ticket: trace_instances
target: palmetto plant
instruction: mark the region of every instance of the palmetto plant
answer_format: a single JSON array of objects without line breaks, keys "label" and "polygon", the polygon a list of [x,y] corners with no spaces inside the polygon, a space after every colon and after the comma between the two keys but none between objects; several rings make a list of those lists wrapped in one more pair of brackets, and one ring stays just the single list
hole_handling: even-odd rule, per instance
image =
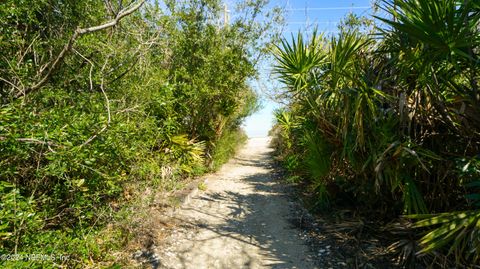
[{"label": "palmetto plant", "polygon": [[323,37],[314,30],[309,42],[306,44],[303,35],[299,32],[295,40],[292,34],[292,43],[290,43],[284,39],[281,40],[281,45],[274,47],[273,51],[278,63],[275,67],[275,72],[277,72],[281,81],[286,85],[288,85],[288,90],[295,94],[301,94],[301,93],[309,90],[309,86],[315,82],[314,69],[318,67],[324,60],[326,56],[322,49],[323,41],[322,43]]},{"label": "palmetto plant", "polygon": [[[409,215],[408,217],[419,220],[414,225],[419,228],[431,228],[421,237],[420,243],[426,247],[419,252],[425,253],[445,247],[448,249],[448,254],[453,254],[457,263],[462,263],[470,261],[476,262],[480,260],[480,208],[480,194],[479,192],[467,195],[477,209],[475,210],[456,211],[437,214],[425,214]],[[469,182],[466,186],[472,189],[480,187],[480,180]]]},{"label": "palmetto plant", "polygon": [[191,172],[194,167],[202,165],[204,161],[205,145],[205,141],[200,141],[198,142],[193,139],[189,139],[187,135],[177,135],[172,137],[164,143],[164,151],[170,159],[174,160],[184,172]]},{"label": "palmetto plant", "polygon": [[[423,248],[422,253],[446,249],[445,254],[455,256],[458,263],[478,262],[480,250],[479,236],[480,224],[478,207],[465,201],[465,182],[480,178],[480,170],[470,170],[467,178],[458,168],[458,159],[473,159],[480,151],[480,98],[479,91],[480,69],[480,10],[478,1],[467,0],[463,1],[449,0],[441,1],[417,0],[395,1],[383,1],[382,8],[390,16],[377,18],[385,25],[378,29],[380,39],[374,39],[353,29],[343,28],[338,36],[328,38],[315,32],[309,40],[300,33],[290,41],[284,39],[273,51],[277,61],[274,68],[291,100],[284,114],[296,120],[295,132],[289,132],[289,154],[304,161],[307,173],[317,187],[335,183],[340,191],[353,193],[358,202],[370,208],[375,205],[382,216],[407,214],[414,220],[420,219],[415,225],[422,231],[427,231],[419,242]],[[279,125],[285,125],[281,117],[277,116]]]}]

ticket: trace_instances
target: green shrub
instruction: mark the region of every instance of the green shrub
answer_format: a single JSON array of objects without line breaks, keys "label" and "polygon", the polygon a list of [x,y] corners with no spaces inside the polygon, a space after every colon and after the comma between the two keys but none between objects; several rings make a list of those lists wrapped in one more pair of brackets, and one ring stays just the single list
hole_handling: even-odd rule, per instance
[{"label": "green shrub", "polygon": [[[422,220],[416,222],[417,227],[429,229],[419,242],[423,249],[422,253],[444,250],[443,254],[455,256],[457,266],[479,263],[478,223],[478,207],[471,199],[477,197],[476,193],[466,195],[465,183],[479,179],[480,172],[472,167],[480,149],[480,109],[477,91],[479,86],[480,10],[476,1],[438,1],[418,0],[398,1],[383,1],[379,5],[389,16],[376,18],[386,24],[380,28],[368,28],[369,22],[350,15],[339,27],[340,34],[328,38],[314,31],[307,41],[301,33],[290,41],[283,40],[272,50],[276,58],[275,71],[285,86],[280,95],[288,98],[288,105],[277,113],[276,147],[287,168],[291,170],[293,158],[304,165],[304,170],[296,169],[306,182],[310,182],[318,194],[319,203],[333,202],[326,197],[349,197],[356,206],[368,212],[377,212],[379,219],[388,219],[405,214]],[[361,32],[362,28],[378,32],[379,39]]]},{"label": "green shrub", "polygon": [[[2,56],[0,63],[0,254],[25,254],[37,252],[41,254],[63,253],[71,257],[68,261],[18,263],[0,260],[3,267],[95,267],[95,262],[108,259],[103,253],[122,247],[114,235],[108,243],[97,244],[103,235],[99,232],[116,217],[113,209],[132,200],[131,186],[153,186],[160,191],[170,191],[182,185],[186,179],[209,171],[209,162],[216,168],[229,158],[245,138],[238,130],[244,118],[257,108],[257,96],[248,83],[256,74],[256,61],[262,57],[268,44],[275,34],[269,31],[273,25],[258,21],[257,16],[267,3],[256,1],[242,5],[246,20],[241,16],[228,27],[215,23],[221,17],[219,0],[166,1],[164,6],[156,1],[113,1],[89,0],[17,1],[9,0],[0,4],[0,49]],[[140,8],[113,22],[114,28],[104,24],[131,7]],[[84,30],[89,27],[102,26],[100,31]]]},{"label": "green shrub", "polygon": [[244,144],[247,139],[247,135],[240,129],[235,130],[231,130],[224,132],[220,139],[218,141],[215,146],[214,153],[212,157],[212,169],[217,170],[233,156],[240,146]]}]

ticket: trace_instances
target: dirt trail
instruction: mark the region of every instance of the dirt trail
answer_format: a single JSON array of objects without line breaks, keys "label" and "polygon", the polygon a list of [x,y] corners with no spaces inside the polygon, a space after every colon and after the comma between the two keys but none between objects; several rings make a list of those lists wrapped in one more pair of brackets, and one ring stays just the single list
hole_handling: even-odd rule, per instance
[{"label": "dirt trail", "polygon": [[176,211],[175,216],[181,224],[183,228],[176,229],[168,239],[166,244],[155,248],[156,261],[153,267],[160,268],[190,268],[194,269],[207,268],[223,268],[227,269],[240,268],[317,268],[313,262],[313,255],[311,255],[301,232],[292,225],[290,220],[297,204],[290,199],[283,186],[274,180],[274,170],[271,159],[271,150],[268,146],[268,138],[255,138],[249,140],[247,144],[234,159],[222,167],[221,171],[206,177],[206,190],[198,193]]}]

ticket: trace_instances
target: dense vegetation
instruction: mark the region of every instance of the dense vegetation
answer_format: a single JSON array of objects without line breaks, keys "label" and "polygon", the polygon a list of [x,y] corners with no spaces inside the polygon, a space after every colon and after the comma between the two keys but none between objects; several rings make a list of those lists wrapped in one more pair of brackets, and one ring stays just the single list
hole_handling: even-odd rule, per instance
[{"label": "dense vegetation", "polygon": [[365,34],[366,25],[352,19],[341,26],[339,36],[328,37],[315,33],[307,38],[301,33],[290,41],[285,39],[274,51],[277,60],[275,70],[284,85],[281,95],[289,104],[276,113],[277,124],[273,132],[276,136],[273,142],[285,167],[296,175],[290,179],[308,182],[316,194],[316,206],[326,208],[333,205],[351,205],[370,217],[375,216],[379,222],[387,223],[402,215],[413,222],[419,237],[418,245],[409,240],[407,232],[396,245],[405,265],[415,265],[415,255],[421,255],[431,267],[447,267],[478,264],[480,260],[480,79],[480,6],[478,1],[469,0],[463,1],[396,0],[382,2],[380,6],[389,14],[376,19],[384,23],[373,31],[377,35]]},{"label": "dense vegetation", "polygon": [[224,23],[221,2],[217,0],[156,1],[66,0],[6,0],[0,4],[0,254],[25,254],[68,255],[68,259],[11,261],[1,258],[0,267],[96,267],[95,262],[108,259],[108,251],[115,247],[115,240],[110,246],[98,233],[115,215],[119,205],[130,198],[132,185],[151,184],[160,190],[173,190],[184,179],[215,168],[228,159],[242,138],[239,127],[243,119],[254,111],[258,105],[256,93],[249,87],[248,81],[256,76],[256,63],[262,58],[273,35],[275,12],[264,13],[266,1],[249,1],[239,6],[235,18],[229,23]]}]

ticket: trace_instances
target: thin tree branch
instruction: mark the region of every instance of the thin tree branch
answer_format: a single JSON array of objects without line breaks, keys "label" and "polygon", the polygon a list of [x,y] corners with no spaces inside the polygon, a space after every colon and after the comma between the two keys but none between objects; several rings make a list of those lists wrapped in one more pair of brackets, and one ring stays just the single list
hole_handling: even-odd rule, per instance
[{"label": "thin tree branch", "polygon": [[20,90],[22,89],[13,83],[1,77],[0,76],[0,80],[5,82],[10,85],[14,88],[18,90]]},{"label": "thin tree branch", "polygon": [[[111,113],[108,96],[107,95],[104,89],[104,79],[103,75],[102,75],[100,88],[105,99],[106,103],[107,113],[108,117],[106,125],[99,131],[84,142],[78,147],[80,148],[86,145],[95,139],[97,136],[105,131],[106,131],[110,124],[111,120]],[[108,61],[108,56],[107,59],[104,64],[101,70],[103,74]]]},{"label": "thin tree branch", "polygon": [[88,59],[75,49],[72,50],[79,55],[82,58],[90,64],[89,77],[90,92],[91,91],[93,91],[93,85],[92,74],[94,66],[93,62]]},{"label": "thin tree branch", "polygon": [[[50,141],[46,141],[34,138],[17,138],[14,140],[21,142],[30,143],[32,144],[47,145],[52,152],[53,150],[49,147],[52,146],[60,146],[54,142]],[[0,137],[0,141],[8,140],[7,139],[7,137],[1,136]]]},{"label": "thin tree branch", "polygon": [[104,24],[96,26],[85,28],[78,28],[73,34],[65,46],[52,63],[46,74],[36,83],[30,87],[26,88],[22,91],[15,96],[18,98],[38,89],[44,85],[48,80],[54,71],[62,64],[63,60],[67,54],[71,51],[73,45],[78,38],[82,35],[98,31],[115,26],[123,18],[131,14],[141,7],[147,0],[141,0],[130,8],[120,11],[114,19]]}]

